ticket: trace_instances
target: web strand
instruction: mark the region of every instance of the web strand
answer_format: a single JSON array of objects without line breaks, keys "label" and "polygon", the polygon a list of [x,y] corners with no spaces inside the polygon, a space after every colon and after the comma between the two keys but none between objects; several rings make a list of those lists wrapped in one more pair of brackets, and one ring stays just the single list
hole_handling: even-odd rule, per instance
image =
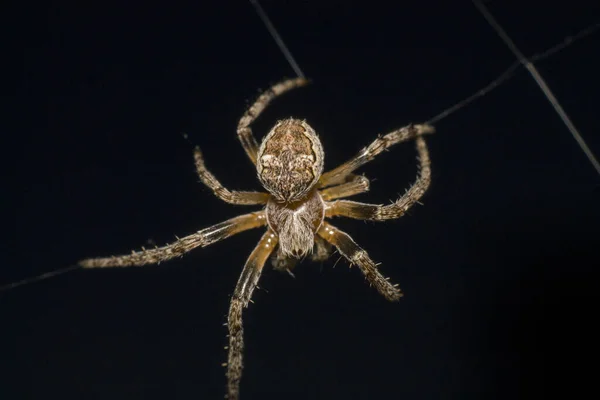
[{"label": "web strand", "polygon": [[575,126],[556,98],[547,84],[533,64],[520,51],[515,44],[483,4],[478,0],[472,0],[475,6],[481,12],[483,16],[513,53],[522,65],[524,65],[555,110],[591,163],[600,176],[600,164],[584,140],[579,131]]},{"label": "web strand", "polygon": [[529,58],[531,62],[538,61],[545,59],[549,57],[562,50],[570,45],[583,38],[590,35],[599,29],[600,29],[600,22],[593,24],[574,35],[566,37],[562,42],[554,46],[543,52],[533,56]]},{"label": "web strand", "polygon": [[[532,61],[541,61],[563,50],[577,41],[593,33],[600,28],[600,22],[586,28],[574,35],[566,38],[560,43],[539,54],[534,55],[528,61],[483,5],[477,0],[472,1],[513,52],[518,60],[510,66],[496,78],[479,90],[428,120],[427,123],[433,124],[447,117],[498,87],[510,79],[519,71],[519,67],[523,65],[532,75],[538,85],[550,102],[596,170],[600,175],[600,164],[595,157],[572,122],[532,63]],[[305,76],[278,32],[257,0],[250,0],[260,18],[280,49],[283,55],[297,75],[304,78]]]},{"label": "web strand", "polygon": [[468,97],[448,108],[429,120],[425,123],[433,124],[447,117],[457,111],[463,108],[475,100],[483,96],[503,83],[513,77],[521,65],[519,62],[515,62],[501,74],[496,78],[484,87]]},{"label": "web strand", "polygon": [[67,267],[53,271],[41,274],[34,277],[26,278],[0,287],[0,292],[13,289],[20,286],[32,283],[43,280],[72,271],[78,269],[83,268],[79,265],[74,265]]},{"label": "web strand", "polygon": [[271,22],[267,15],[262,8],[257,0],[250,0],[250,2],[254,7],[257,13],[272,37],[273,38],[286,59],[298,77],[305,78],[305,76],[281,37],[276,29]]},{"label": "web strand", "polygon": [[[515,61],[511,66],[484,87],[471,95],[443,111],[426,122],[430,124],[434,124],[466,106],[470,103],[486,94],[510,79],[518,72],[523,64],[519,61]],[[600,28],[600,23],[596,23],[582,30],[574,35],[568,37],[558,44],[540,53],[533,55],[528,59],[536,61],[542,61],[559,52],[583,38],[592,34]]]}]

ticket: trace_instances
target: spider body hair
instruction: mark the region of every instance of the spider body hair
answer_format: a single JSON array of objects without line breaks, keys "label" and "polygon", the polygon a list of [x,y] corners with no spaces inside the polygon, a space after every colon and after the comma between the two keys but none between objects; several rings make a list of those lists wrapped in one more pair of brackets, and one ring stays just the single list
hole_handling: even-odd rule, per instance
[{"label": "spider body hair", "polygon": [[281,258],[291,257],[299,259],[312,252],[315,235],[324,220],[325,206],[322,198],[315,187],[323,171],[324,150],[314,129],[304,121],[293,118],[289,118],[278,122],[262,141],[257,156],[257,175],[264,187],[272,194],[266,206],[266,214],[268,225],[279,237],[279,251]]},{"label": "spider body hair", "polygon": [[315,235],[324,220],[325,212],[325,205],[320,193],[314,190],[306,194],[306,197],[296,202],[279,202],[271,198],[267,204],[266,209],[267,222],[269,226],[279,237],[279,246],[278,250],[283,257],[292,257],[298,259],[302,258],[312,252],[314,244]]}]

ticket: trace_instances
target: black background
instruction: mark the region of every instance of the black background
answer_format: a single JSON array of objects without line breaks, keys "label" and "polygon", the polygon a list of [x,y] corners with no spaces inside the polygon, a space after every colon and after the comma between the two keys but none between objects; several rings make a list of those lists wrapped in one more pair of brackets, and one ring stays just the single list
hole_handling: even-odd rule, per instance
[{"label": "black background", "polygon": [[[591,278],[599,241],[599,178],[529,75],[523,69],[513,79],[437,124],[438,133],[429,139],[434,181],[422,203],[400,220],[383,223],[337,220],[333,223],[352,234],[406,294],[399,303],[389,304],[366,284],[359,271],[334,257],[321,265],[305,262],[296,269],[296,280],[267,268],[245,318],[247,351],[241,396],[246,399],[453,399],[530,398],[552,392],[572,396],[595,390],[594,356],[598,356],[596,281]],[[202,146],[208,166],[225,185],[234,189],[260,189],[252,168],[234,134],[239,116],[262,88],[294,74],[250,4],[244,1],[209,4],[197,1],[186,4],[86,4],[20,5],[4,13],[9,41],[18,53],[13,105],[18,122],[11,131],[15,204],[11,213],[0,283],[6,283],[65,267],[84,257],[125,253],[148,243],[163,244],[251,209],[223,204],[198,182],[191,157],[194,144]],[[250,231],[157,267],[74,272],[0,293],[2,399],[219,399],[224,395],[225,319],[229,298],[245,260],[262,232]],[[516,60],[470,2],[366,2],[264,2],[263,6],[313,85],[290,93],[273,103],[253,126],[260,139],[280,117],[305,118],[319,132],[326,151],[326,169],[344,161],[377,136],[411,122],[424,121],[477,90]],[[600,154],[598,111],[600,35],[595,33],[536,65],[596,154]],[[527,55],[539,53],[598,20],[598,5],[569,2],[525,6],[493,0],[487,6]],[[383,204],[402,193],[416,177],[416,151],[411,143],[397,146],[360,170],[372,179],[372,191],[356,199]]]}]

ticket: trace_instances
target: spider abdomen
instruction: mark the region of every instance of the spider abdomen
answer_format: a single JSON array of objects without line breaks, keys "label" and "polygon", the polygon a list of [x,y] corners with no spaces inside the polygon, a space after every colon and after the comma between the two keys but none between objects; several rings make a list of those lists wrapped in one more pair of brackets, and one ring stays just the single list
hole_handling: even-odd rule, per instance
[{"label": "spider abdomen", "polygon": [[302,258],[312,251],[314,243],[314,238],[315,234],[323,222],[324,216],[324,203],[319,193],[316,190],[311,192],[303,199],[299,201],[291,203],[276,202],[273,198],[267,203],[266,210],[267,221],[270,227],[279,237],[279,245],[281,253],[287,256],[297,258]]},{"label": "spider abdomen", "polygon": [[323,170],[323,151],[321,143],[315,131],[304,121],[290,118],[278,122],[275,126],[267,135],[261,144],[257,157],[257,167],[258,177],[264,187],[280,201],[296,202],[305,197],[318,180]]}]

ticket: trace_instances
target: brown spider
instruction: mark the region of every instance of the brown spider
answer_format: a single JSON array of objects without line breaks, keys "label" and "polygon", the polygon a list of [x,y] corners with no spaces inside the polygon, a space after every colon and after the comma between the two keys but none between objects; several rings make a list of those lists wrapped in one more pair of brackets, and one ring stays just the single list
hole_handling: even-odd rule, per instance
[{"label": "brown spider", "polygon": [[[197,171],[202,182],[212,190],[218,198],[228,203],[242,205],[266,205],[261,211],[245,214],[204,229],[163,247],[137,252],[128,255],[86,259],[79,262],[83,268],[139,266],[159,263],[184,254],[197,247],[203,247],[243,231],[267,225],[267,230],[247,260],[232,297],[228,315],[229,345],[227,368],[227,397],[231,400],[239,399],[239,385],[242,374],[243,333],[242,310],[247,307],[267,259],[273,253],[272,262],[275,269],[290,272],[301,258],[309,254],[312,260],[324,260],[330,256],[332,244],[351,264],[356,264],[369,282],[388,300],[396,302],[402,295],[401,291],[380,274],[376,265],[364,250],[357,245],[350,236],[325,221],[327,217],[341,216],[364,220],[386,220],[400,217],[423,196],[430,183],[430,161],[425,141],[421,135],[435,132],[431,125],[410,125],[379,137],[353,158],[334,169],[323,174],[324,151],[316,133],[306,122],[291,118],[279,121],[263,140],[259,148],[249,126],[273,99],[291,89],[303,86],[309,82],[303,78],[295,78],[278,83],[261,95],[239,121],[237,132],[245,151],[257,169],[258,178],[268,193],[258,192],[229,191],[207,170],[200,150],[196,147],[194,155]],[[389,205],[375,205],[337,199],[369,191],[369,180],[365,177],[352,174],[355,170],[389,147],[410,139],[415,139],[420,163],[420,173],[417,180],[400,199]]]}]

